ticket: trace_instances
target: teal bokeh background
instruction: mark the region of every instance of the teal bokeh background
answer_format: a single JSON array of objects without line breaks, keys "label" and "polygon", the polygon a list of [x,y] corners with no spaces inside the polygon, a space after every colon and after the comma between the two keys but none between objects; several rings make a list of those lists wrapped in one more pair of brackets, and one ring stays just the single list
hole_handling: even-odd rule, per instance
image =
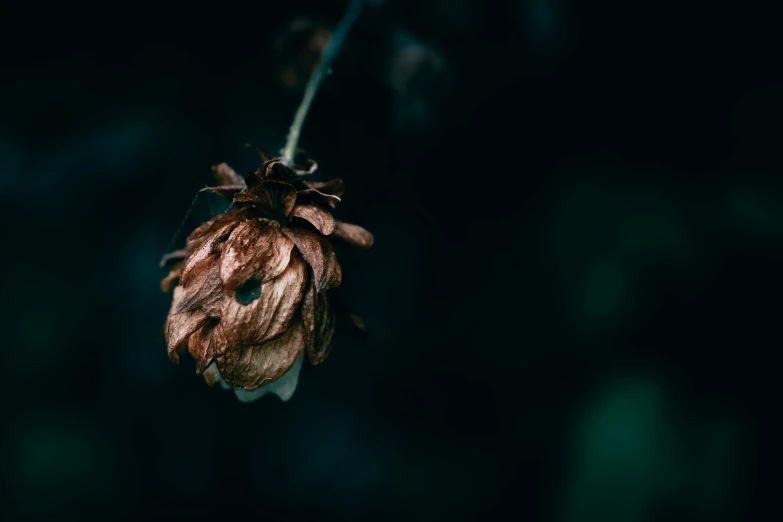
[{"label": "teal bokeh background", "polygon": [[[301,81],[285,67],[306,69],[309,30],[336,22],[345,3],[308,1],[181,12],[139,5],[98,25],[69,8],[51,6],[44,20],[35,7],[11,4],[0,41],[0,200],[4,226],[1,289],[4,420],[0,441],[0,494],[5,519],[136,519],[393,520],[702,521],[763,520],[776,505],[779,443],[777,388],[783,248],[782,86],[777,68],[775,17],[751,7],[663,3],[492,2],[391,0],[366,8],[316,100],[300,142],[320,163],[319,179],[341,176],[348,187],[337,217],[370,228],[377,242],[368,253],[341,249],[347,299],[369,329],[366,341],[340,331],[334,352],[322,367],[305,366],[293,400],[239,404],[232,395],[205,387],[189,360],[176,367],[166,359],[162,328],[171,298],[159,292],[159,260],[197,190],[211,182],[210,166],[226,160],[239,171],[255,170],[259,163],[245,141],[273,151],[280,147],[301,95]],[[212,202],[200,198],[185,228],[210,215]],[[303,16],[303,34],[288,25]]]}]

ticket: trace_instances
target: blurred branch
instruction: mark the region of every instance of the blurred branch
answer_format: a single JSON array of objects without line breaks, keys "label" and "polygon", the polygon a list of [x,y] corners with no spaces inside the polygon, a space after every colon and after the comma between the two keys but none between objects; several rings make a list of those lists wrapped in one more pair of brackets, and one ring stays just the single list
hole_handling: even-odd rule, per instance
[{"label": "blurred branch", "polygon": [[286,144],[283,150],[283,163],[288,166],[292,165],[302,127],[313,99],[324,77],[329,70],[330,63],[341,47],[351,26],[359,15],[364,0],[352,0],[347,10],[339,24],[333,33],[325,49],[321,60],[318,66],[313,72],[307,84],[304,95],[295,115],[293,124],[291,125]]}]

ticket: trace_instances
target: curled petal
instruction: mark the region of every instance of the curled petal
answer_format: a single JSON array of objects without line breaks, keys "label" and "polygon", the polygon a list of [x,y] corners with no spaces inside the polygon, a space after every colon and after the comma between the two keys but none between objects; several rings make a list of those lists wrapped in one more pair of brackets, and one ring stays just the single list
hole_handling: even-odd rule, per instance
[{"label": "curled petal", "polygon": [[370,248],[374,242],[373,234],[362,227],[352,224],[339,221],[335,221],[335,229],[332,234],[332,236],[343,240],[353,245],[363,248]]},{"label": "curled petal", "polygon": [[269,393],[274,393],[284,402],[289,400],[292,396],[298,384],[298,380],[304,358],[304,352],[296,360],[294,364],[281,378],[269,384],[263,386],[253,391],[249,391],[241,389],[235,390],[236,397],[242,402],[251,402],[257,400],[265,395]]},{"label": "curled petal", "polygon": [[326,208],[335,208],[336,204],[341,201],[340,197],[333,195],[324,193],[312,188],[309,189],[301,190],[297,193],[297,203],[300,204],[314,203],[322,206]]},{"label": "curled petal", "polygon": [[298,205],[294,207],[291,217],[295,217],[304,219],[311,223],[321,234],[329,235],[335,230],[335,221],[331,213],[316,205],[306,204],[304,205]]},{"label": "curled petal", "polygon": [[162,257],[159,266],[162,268],[182,261],[192,252],[188,249],[179,249],[166,254]]},{"label": "curled petal", "polygon": [[211,314],[219,313],[223,298],[222,283],[220,276],[220,256],[223,245],[232,232],[240,223],[232,220],[211,234],[208,239],[203,242],[184,263],[180,283],[184,290],[182,298],[177,309],[178,314],[199,309]]},{"label": "curled petal", "polygon": [[215,319],[207,322],[197,331],[190,336],[188,343],[188,351],[197,363],[197,371],[200,373],[204,371],[209,367],[217,353],[225,351],[226,347],[226,340],[223,334],[221,324]]},{"label": "curled petal", "polygon": [[291,256],[289,265],[278,277],[260,286],[259,295],[250,301],[238,301],[237,297],[225,300],[221,318],[224,333],[230,346],[240,346],[260,345],[280,335],[289,328],[303,296],[306,279],[305,264],[296,253]]},{"label": "curled petal", "polygon": [[293,365],[303,351],[305,338],[302,322],[297,320],[293,322],[284,334],[260,345],[231,345],[216,356],[217,367],[223,380],[228,384],[236,388],[247,390],[253,390],[277,380],[285,374]]},{"label": "curled petal", "polygon": [[187,282],[183,282],[185,278],[181,278],[181,283],[184,291],[176,311],[181,313],[199,310],[211,315],[219,315],[224,297],[220,275],[220,253],[215,253],[202,260],[190,270]]},{"label": "curled petal", "polygon": [[218,194],[228,200],[232,200],[235,195],[245,189],[247,185],[243,184],[241,185],[223,185],[211,187],[206,187],[200,190],[200,192],[209,192]]},{"label": "curled petal", "polygon": [[228,186],[233,185],[240,185],[244,188],[246,186],[244,179],[225,163],[220,164],[212,167],[213,173],[215,178],[219,184]]},{"label": "curled petal", "polygon": [[329,288],[338,287],[341,283],[342,271],[333,249],[328,240],[309,230],[285,227],[281,231],[291,238],[302,256],[312,269],[314,286],[317,293]]},{"label": "curled petal", "polygon": [[271,218],[276,219],[287,218],[291,213],[296,203],[297,196],[296,189],[290,184],[283,181],[271,179],[264,179],[257,184],[246,191],[238,193],[234,198],[234,203],[240,205],[253,205],[267,213]]},{"label": "curled petal", "polygon": [[234,221],[238,222],[246,218],[244,215],[245,211],[241,209],[232,209],[217,215],[200,225],[190,233],[186,241],[187,247],[191,251],[199,246],[207,238],[222,227]]},{"label": "curled petal", "polygon": [[183,288],[179,286],[174,289],[174,296],[165,331],[168,345],[168,353],[169,357],[172,362],[178,363],[179,359],[178,349],[180,349],[186,339],[194,332],[200,328],[208,320],[207,315],[200,311],[196,311],[184,313],[175,313],[183,294]]},{"label": "curled petal", "polygon": [[288,182],[296,177],[292,169],[291,169],[281,162],[279,157],[270,161],[265,163],[264,172],[264,177],[268,179],[274,179]]},{"label": "curled petal", "polygon": [[226,289],[232,291],[250,279],[254,279],[263,284],[276,277],[288,266],[294,244],[289,238],[281,233],[278,224],[265,220],[246,220],[235,228],[226,242],[221,259],[220,274]]},{"label": "curled petal", "polygon": [[306,159],[305,161],[292,165],[291,168],[296,174],[301,176],[305,175],[309,175],[316,171],[319,165],[315,161],[310,159]]},{"label": "curled petal", "polygon": [[230,235],[234,228],[238,226],[240,222],[232,221],[224,225],[209,236],[210,237],[198,246],[184,264],[181,280],[183,286],[188,286],[190,278],[193,277],[192,272],[197,269],[203,269],[202,261],[215,253],[219,253],[222,245]]},{"label": "curled petal", "polygon": [[160,285],[163,292],[167,293],[171,291],[179,280],[181,273],[181,265],[178,265],[173,268],[165,278],[161,281]]},{"label": "curled petal", "polygon": [[344,192],[344,185],[343,180],[338,178],[326,181],[304,181],[304,183],[308,188],[317,190],[322,193],[341,197]]},{"label": "curled petal", "polygon": [[307,352],[310,362],[314,365],[319,364],[325,360],[333,345],[335,325],[335,314],[326,292],[316,293],[313,285],[309,285],[302,306],[302,319],[305,327]]}]

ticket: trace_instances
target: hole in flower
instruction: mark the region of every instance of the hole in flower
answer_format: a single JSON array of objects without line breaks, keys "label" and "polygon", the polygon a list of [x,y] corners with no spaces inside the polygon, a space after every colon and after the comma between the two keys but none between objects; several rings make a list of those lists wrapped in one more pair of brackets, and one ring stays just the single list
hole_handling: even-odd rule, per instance
[{"label": "hole in flower", "polygon": [[241,305],[248,305],[260,297],[261,293],[261,282],[255,279],[249,279],[240,286],[235,292],[235,301]]}]

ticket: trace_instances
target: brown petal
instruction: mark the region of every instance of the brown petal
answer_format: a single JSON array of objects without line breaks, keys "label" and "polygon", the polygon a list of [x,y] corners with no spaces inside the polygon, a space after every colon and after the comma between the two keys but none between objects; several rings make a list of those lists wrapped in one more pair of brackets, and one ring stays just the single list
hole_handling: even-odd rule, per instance
[{"label": "brown petal", "polygon": [[225,351],[227,342],[223,334],[221,324],[216,320],[212,320],[207,322],[197,331],[190,336],[188,343],[188,351],[197,363],[197,370],[200,374],[210,365],[217,354]]},{"label": "brown petal", "polygon": [[214,176],[220,185],[240,185],[244,188],[246,185],[244,179],[225,163],[220,164],[212,167]]},{"label": "brown petal", "polygon": [[353,245],[363,248],[370,248],[374,242],[374,237],[370,232],[360,226],[339,221],[335,221],[335,229],[331,236],[341,239]]},{"label": "brown petal", "polygon": [[233,387],[248,390],[252,390],[279,379],[290,369],[304,349],[305,336],[302,322],[298,320],[291,324],[290,328],[282,335],[264,344],[247,346],[229,344],[222,352],[217,354],[216,361],[217,367],[224,381]]},{"label": "brown petal", "polygon": [[240,222],[232,221],[227,224],[225,224],[210,235],[208,239],[198,246],[193,253],[186,261],[183,268],[181,280],[183,286],[187,286],[191,277],[191,273],[196,267],[200,267],[202,261],[212,254],[219,253],[224,242],[230,235],[234,228],[238,226]]},{"label": "brown petal", "polygon": [[338,196],[324,193],[312,188],[309,189],[301,190],[297,193],[297,203],[302,204],[313,203],[330,208],[334,208],[341,200]]},{"label": "brown petal", "polygon": [[211,315],[219,314],[224,296],[222,281],[220,277],[220,259],[225,242],[232,230],[241,224],[233,221],[214,232],[206,242],[205,240],[185,262],[180,280],[180,283],[184,290],[182,298],[177,310],[178,313],[199,309]]},{"label": "brown petal", "polygon": [[284,181],[289,181],[296,178],[294,171],[283,163],[280,158],[277,158],[265,163],[263,167],[263,177],[267,179],[272,179]]},{"label": "brown petal", "polygon": [[315,293],[314,286],[310,284],[302,305],[302,318],[305,328],[307,353],[311,364],[316,365],[324,361],[328,355],[333,345],[335,324],[335,314],[326,292]]},{"label": "brown petal", "polygon": [[344,185],[342,179],[333,179],[326,181],[304,181],[304,183],[308,188],[315,189],[321,193],[328,194],[340,197],[344,192]]},{"label": "brown petal", "polygon": [[303,161],[299,160],[299,161],[290,167],[296,174],[301,176],[305,175],[309,175],[316,171],[318,167],[318,163],[313,160],[305,158]]},{"label": "brown petal", "polygon": [[181,277],[181,282],[184,291],[176,312],[180,313],[200,310],[211,315],[218,315],[223,307],[223,302],[226,298],[220,274],[220,253],[213,253],[189,269],[187,282]]},{"label": "brown petal", "polygon": [[341,284],[341,268],[333,249],[328,240],[309,230],[284,227],[281,231],[293,240],[302,256],[312,269],[315,291],[320,292],[325,289],[337,287]]},{"label": "brown petal", "polygon": [[179,280],[181,273],[181,265],[178,265],[173,268],[165,278],[161,281],[160,285],[163,292],[167,293],[171,291]]},{"label": "brown petal", "polygon": [[272,179],[264,179],[256,185],[244,192],[238,193],[234,198],[234,203],[241,205],[254,205],[267,213],[272,219],[286,218],[290,215],[296,203],[297,196],[296,189],[290,184],[286,182]]},{"label": "brown petal", "polygon": [[222,254],[220,270],[221,277],[227,290],[234,291],[249,279],[256,279],[262,284],[278,276],[288,265],[294,244],[289,238],[281,233],[279,225],[267,220],[254,219],[245,221],[235,228],[226,242]]},{"label": "brown petal", "polygon": [[179,249],[166,254],[162,257],[159,266],[162,268],[180,262],[190,255],[191,251],[188,249]]},{"label": "brown petal", "polygon": [[306,266],[297,253],[291,256],[289,265],[278,277],[260,286],[260,295],[247,304],[242,304],[235,298],[227,299],[224,303],[221,319],[224,333],[228,342],[232,346],[241,345],[245,346],[259,345],[281,334],[288,329],[302,299],[306,280]]},{"label": "brown petal", "polygon": [[188,237],[186,242],[188,249],[192,250],[196,248],[201,244],[201,240],[210,235],[210,232],[214,232],[232,221],[240,221],[245,218],[243,214],[246,213],[241,209],[232,209],[215,216],[192,231]]},{"label": "brown petal", "polygon": [[247,185],[243,184],[241,185],[223,185],[211,187],[206,187],[200,190],[200,192],[209,192],[218,194],[228,200],[232,200],[235,195],[245,189]]},{"label": "brown petal", "polygon": [[168,345],[168,355],[171,361],[175,363],[179,361],[178,349],[189,336],[206,322],[208,318],[202,311],[196,311],[176,314],[176,310],[183,295],[183,288],[178,286],[174,291],[174,295],[172,305],[166,325],[166,338]]},{"label": "brown petal", "polygon": [[320,232],[325,235],[329,235],[335,230],[335,221],[331,214],[319,206],[308,204],[295,206],[291,215],[292,217],[296,217],[304,219],[308,221]]}]

